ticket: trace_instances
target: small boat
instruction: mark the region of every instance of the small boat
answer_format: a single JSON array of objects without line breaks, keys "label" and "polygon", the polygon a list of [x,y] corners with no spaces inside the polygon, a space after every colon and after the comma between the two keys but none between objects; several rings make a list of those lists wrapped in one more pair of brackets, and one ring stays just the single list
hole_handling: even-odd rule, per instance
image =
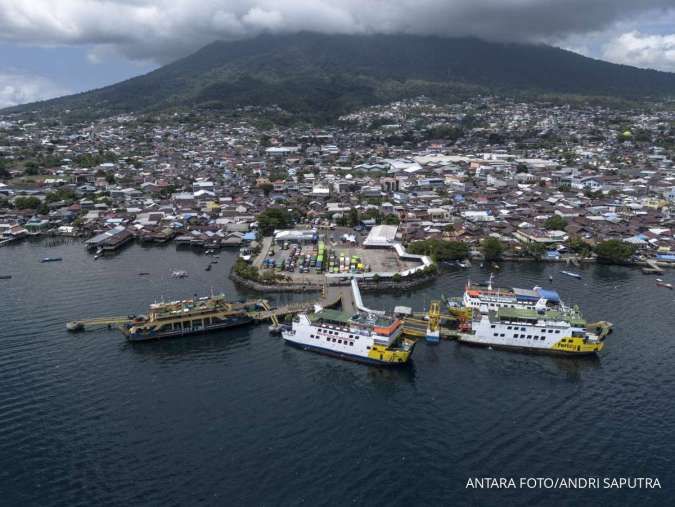
[{"label": "small boat", "polygon": [[656,281],[656,285],[660,287],[667,288],[671,290],[673,289],[673,285],[671,283],[667,283],[662,280],[663,279],[657,278]]},{"label": "small boat", "polygon": [[62,258],[60,257],[45,257],[47,258],[43,258],[40,262],[44,263],[49,262],[53,262],[62,261]]},{"label": "small boat", "polygon": [[549,275],[549,281],[552,282],[553,280],[553,276],[551,275]]},{"label": "small boat", "polygon": [[86,328],[85,327],[83,323],[78,321],[71,321],[66,323],[66,329],[70,332],[77,332],[82,331]]},{"label": "small boat", "polygon": [[146,276],[150,274],[149,272],[140,272],[139,271],[138,276]]},{"label": "small boat", "polygon": [[174,278],[184,278],[188,277],[188,275],[187,271],[180,270],[178,271],[173,271],[171,275],[173,279]]},{"label": "small boat", "polygon": [[11,279],[12,277],[12,275],[0,275],[0,279]]},{"label": "small boat", "polygon": [[561,273],[568,276],[579,279],[580,279],[583,277],[579,274],[568,271],[564,271],[564,269]]}]

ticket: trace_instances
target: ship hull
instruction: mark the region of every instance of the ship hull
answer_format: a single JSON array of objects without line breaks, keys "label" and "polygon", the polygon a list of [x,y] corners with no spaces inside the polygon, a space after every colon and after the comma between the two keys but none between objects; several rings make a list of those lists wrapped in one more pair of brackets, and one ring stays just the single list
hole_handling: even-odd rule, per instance
[{"label": "ship hull", "polygon": [[292,341],[288,339],[284,339],[287,344],[296,348],[336,358],[369,365],[392,368],[398,368],[403,367],[409,364],[409,360],[405,362],[393,362],[381,361],[367,357],[362,356],[324,348]]},{"label": "ship hull", "polygon": [[205,327],[158,332],[142,333],[131,333],[125,332],[128,341],[133,342],[137,342],[152,341],[161,339],[176,338],[204,334],[233,327],[242,326],[250,323],[254,320],[249,317],[237,317],[218,324],[209,325]]},{"label": "ship hull", "polygon": [[593,356],[597,356],[598,351],[571,351],[547,348],[515,346],[514,345],[480,342],[459,338],[458,342],[464,345],[479,348],[490,348],[496,350],[520,353],[542,355],[550,355],[572,357]]}]

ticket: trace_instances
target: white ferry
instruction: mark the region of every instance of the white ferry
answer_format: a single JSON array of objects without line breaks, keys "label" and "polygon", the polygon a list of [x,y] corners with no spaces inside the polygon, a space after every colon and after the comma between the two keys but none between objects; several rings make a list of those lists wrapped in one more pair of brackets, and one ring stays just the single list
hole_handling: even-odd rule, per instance
[{"label": "white ferry", "polygon": [[467,283],[462,300],[462,305],[467,308],[479,309],[485,306],[490,310],[494,310],[501,308],[544,309],[559,309],[563,304],[557,291],[538,287],[531,289],[509,288],[492,288],[492,275],[487,285],[472,285],[470,281]]},{"label": "white ferry", "polygon": [[507,349],[524,350],[532,352],[542,352],[580,355],[597,353],[604,348],[603,338],[587,330],[587,325],[578,309],[563,308],[559,311],[551,310],[502,307],[495,310],[488,310],[484,305],[479,312],[474,311],[474,316],[470,323],[470,332],[460,334],[459,340],[464,343]]},{"label": "white ferry", "polygon": [[353,315],[333,310],[325,309],[318,312],[309,314],[300,314],[294,318],[291,329],[282,331],[282,336],[285,341],[300,348],[329,355],[340,358],[373,364],[390,366],[407,364],[414,349],[415,342],[401,337],[402,320],[377,315],[357,313]]}]

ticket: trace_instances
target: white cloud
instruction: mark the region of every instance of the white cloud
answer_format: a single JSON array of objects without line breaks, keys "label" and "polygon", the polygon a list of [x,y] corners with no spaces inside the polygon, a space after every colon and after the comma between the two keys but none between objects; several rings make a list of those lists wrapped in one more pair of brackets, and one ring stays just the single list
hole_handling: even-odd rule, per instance
[{"label": "white cloud", "polygon": [[68,94],[70,91],[62,87],[56,83],[44,77],[26,74],[0,71],[0,108],[52,98]]},{"label": "white cloud", "polygon": [[[540,41],[603,30],[622,19],[630,19],[655,9],[662,13],[673,12],[673,0],[314,0],[0,0],[0,41],[38,45],[72,45],[105,46],[131,59],[152,59],[157,62],[164,62],[186,54],[216,39],[234,39],[255,35],[263,31],[288,32],[307,30],[335,33],[402,33],[465,36],[469,35],[500,40]],[[100,54],[95,52],[91,57],[96,61]]]},{"label": "white cloud", "polygon": [[657,35],[644,34],[634,31],[619,35],[605,45],[602,57],[612,62],[654,69],[675,72],[675,34]]}]

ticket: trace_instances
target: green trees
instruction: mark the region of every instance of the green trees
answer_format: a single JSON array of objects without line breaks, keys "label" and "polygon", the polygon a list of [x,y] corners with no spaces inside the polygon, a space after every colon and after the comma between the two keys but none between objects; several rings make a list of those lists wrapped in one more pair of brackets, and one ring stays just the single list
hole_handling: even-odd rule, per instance
[{"label": "green trees", "polygon": [[258,225],[259,229],[264,236],[272,234],[275,229],[284,229],[289,227],[293,222],[293,218],[290,212],[284,208],[268,208],[257,216]]},{"label": "green trees", "polygon": [[254,266],[248,264],[247,262],[240,258],[238,258],[234,265],[234,272],[242,278],[255,281],[259,280],[259,273],[258,269]]},{"label": "green trees", "polygon": [[410,243],[407,248],[408,252],[418,255],[427,255],[431,257],[436,261],[460,260],[468,257],[469,252],[469,248],[466,243],[459,241],[449,241],[433,239],[418,241]]},{"label": "green trees", "polygon": [[537,260],[539,260],[543,257],[546,252],[546,246],[541,243],[531,242],[524,246],[524,252],[529,256]]},{"label": "green trees", "polygon": [[495,238],[489,237],[481,240],[481,251],[486,259],[484,260],[490,261],[499,259],[503,253],[504,247],[502,242]]},{"label": "green trees", "polygon": [[554,214],[546,220],[544,224],[544,228],[548,230],[555,230],[564,231],[568,224],[566,220],[562,217]]},{"label": "green trees", "polygon": [[363,213],[361,218],[364,219],[374,219],[379,225],[382,221],[382,213],[376,208],[369,208]]},{"label": "green trees", "polygon": [[14,202],[15,207],[18,209],[37,209],[41,206],[42,202],[39,198],[35,197],[17,197]]},{"label": "green trees", "polygon": [[346,224],[351,227],[352,227],[356,226],[359,222],[359,216],[358,211],[354,208],[350,208],[350,210],[346,218]]},{"label": "green trees", "polygon": [[40,167],[38,163],[35,161],[31,160],[27,162],[26,162],[24,167],[25,167],[24,171],[25,175],[32,176],[39,175],[40,173]]},{"label": "green trees", "polygon": [[271,183],[264,183],[260,185],[259,186],[259,187],[263,192],[265,196],[268,196],[270,194],[274,187],[273,186]]},{"label": "green trees", "polygon": [[440,125],[432,127],[428,132],[427,138],[432,139],[446,139],[453,142],[460,138],[464,135],[463,129],[459,127],[455,127],[448,125]]},{"label": "green trees", "polygon": [[627,264],[636,251],[636,246],[618,239],[613,239],[599,242],[594,249],[599,262],[610,264]]},{"label": "green trees", "polygon": [[47,203],[50,203],[62,201],[73,202],[77,198],[77,194],[71,189],[62,188],[55,191],[47,194],[45,199]]},{"label": "green trees", "polygon": [[8,179],[12,176],[11,175],[8,169],[9,164],[6,160],[2,159],[0,159],[0,179]]},{"label": "green trees", "polygon": [[575,237],[570,237],[567,243],[568,248],[575,253],[584,257],[588,257],[592,253],[593,249],[591,245],[576,235]]},{"label": "green trees", "polygon": [[383,224],[388,225],[398,225],[400,224],[400,220],[398,216],[394,214],[387,214],[382,221]]}]

